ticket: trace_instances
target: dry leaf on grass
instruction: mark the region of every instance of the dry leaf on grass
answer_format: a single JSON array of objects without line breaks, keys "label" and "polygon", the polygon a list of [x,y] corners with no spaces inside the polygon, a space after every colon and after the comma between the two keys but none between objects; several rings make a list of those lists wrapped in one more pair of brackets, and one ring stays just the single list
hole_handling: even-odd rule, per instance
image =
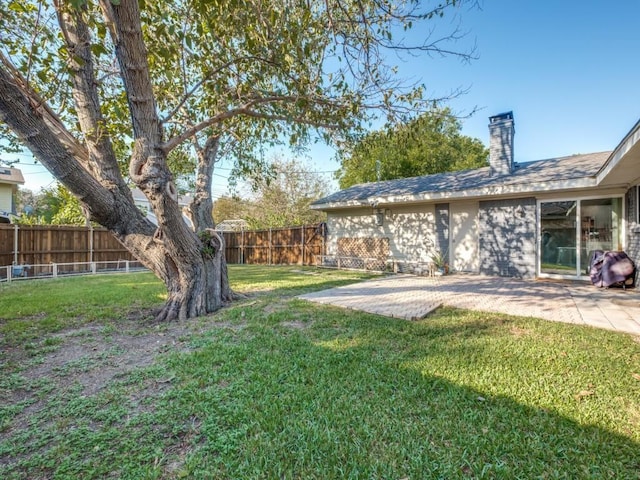
[{"label": "dry leaf on grass", "polygon": [[577,401],[579,401],[586,397],[592,396],[595,392],[592,390],[581,390],[580,392],[573,396]]}]

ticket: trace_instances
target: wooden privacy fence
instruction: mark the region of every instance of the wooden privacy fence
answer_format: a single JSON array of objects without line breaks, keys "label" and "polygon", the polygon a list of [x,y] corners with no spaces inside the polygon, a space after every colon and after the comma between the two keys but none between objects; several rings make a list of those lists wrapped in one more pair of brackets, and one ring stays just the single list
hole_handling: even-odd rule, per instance
[{"label": "wooden privacy fence", "polygon": [[107,229],[69,226],[41,225],[34,226],[26,225],[0,225],[0,265],[12,265],[90,262],[94,262],[134,260],[134,258],[114,236]]},{"label": "wooden privacy fence", "polygon": [[[0,266],[17,265],[34,266],[29,269],[29,276],[37,276],[47,274],[50,264],[59,264],[76,265],[99,262],[120,263],[136,260],[108,230],[101,228],[44,225],[40,226],[20,225],[0,225]],[[83,267],[75,266],[67,268],[80,271]],[[4,278],[4,268],[0,272],[0,277]]]},{"label": "wooden privacy fence", "polygon": [[[109,231],[103,228],[94,228],[67,226],[0,225],[0,266],[19,265],[35,265],[133,261],[135,259]],[[231,232],[224,232],[227,262],[234,264],[287,264],[314,265],[315,255],[324,255],[325,243],[325,224],[307,226],[249,231]]]},{"label": "wooden privacy fence", "polygon": [[315,257],[325,254],[325,223],[310,225],[298,227],[278,228],[259,230],[228,232],[223,232],[226,246],[226,258],[228,263],[233,264],[300,265],[315,265]]}]

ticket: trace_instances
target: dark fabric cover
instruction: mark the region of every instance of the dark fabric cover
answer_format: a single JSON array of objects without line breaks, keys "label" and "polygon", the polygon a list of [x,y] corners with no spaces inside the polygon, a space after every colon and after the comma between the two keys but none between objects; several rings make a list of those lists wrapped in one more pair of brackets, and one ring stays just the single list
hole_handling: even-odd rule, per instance
[{"label": "dark fabric cover", "polygon": [[590,257],[589,262],[586,273],[590,276],[591,281],[593,285],[600,286],[602,279],[602,265],[604,258],[604,250],[595,250],[590,252]]},{"label": "dark fabric cover", "polygon": [[633,286],[635,282],[636,270],[634,262],[629,258],[625,252],[617,251],[605,251],[597,250],[590,253],[589,273],[592,283],[596,286],[601,287],[620,286],[624,287],[629,286]]}]

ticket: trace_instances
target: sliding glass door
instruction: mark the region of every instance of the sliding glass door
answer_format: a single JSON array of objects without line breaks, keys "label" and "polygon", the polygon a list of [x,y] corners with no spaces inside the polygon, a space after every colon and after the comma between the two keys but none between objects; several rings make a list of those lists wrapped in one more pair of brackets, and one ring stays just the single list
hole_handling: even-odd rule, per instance
[{"label": "sliding glass door", "polygon": [[622,250],[622,197],[612,198],[582,199],[540,202],[539,214],[540,218],[539,255],[540,275],[574,277],[588,274],[589,261],[594,250]]},{"label": "sliding glass door", "polygon": [[557,202],[542,202],[540,210],[541,242],[540,249],[540,272],[546,274],[575,275],[577,254],[576,243],[576,233],[577,201],[559,201]]},{"label": "sliding glass door", "polygon": [[580,234],[581,250],[582,254],[580,271],[587,275],[588,271],[590,258],[593,251],[600,250],[606,251],[613,250],[622,250],[621,234],[622,224],[622,198],[607,198],[603,199],[582,200],[581,205],[581,225]]}]

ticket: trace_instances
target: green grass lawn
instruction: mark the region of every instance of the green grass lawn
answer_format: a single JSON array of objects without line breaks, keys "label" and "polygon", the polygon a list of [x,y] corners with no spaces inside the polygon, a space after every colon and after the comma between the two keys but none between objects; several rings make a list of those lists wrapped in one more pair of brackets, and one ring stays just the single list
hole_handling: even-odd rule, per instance
[{"label": "green grass lawn", "polygon": [[568,478],[640,478],[640,338],[601,330],[524,318],[443,308],[423,321],[411,322],[316,305],[293,298],[296,294],[355,281],[363,274],[282,267],[244,267],[230,269],[231,284],[249,297],[209,317],[167,325],[155,325],[145,312],[162,303],[163,287],[147,273],[0,285],[0,478],[178,478],[282,479]]}]

